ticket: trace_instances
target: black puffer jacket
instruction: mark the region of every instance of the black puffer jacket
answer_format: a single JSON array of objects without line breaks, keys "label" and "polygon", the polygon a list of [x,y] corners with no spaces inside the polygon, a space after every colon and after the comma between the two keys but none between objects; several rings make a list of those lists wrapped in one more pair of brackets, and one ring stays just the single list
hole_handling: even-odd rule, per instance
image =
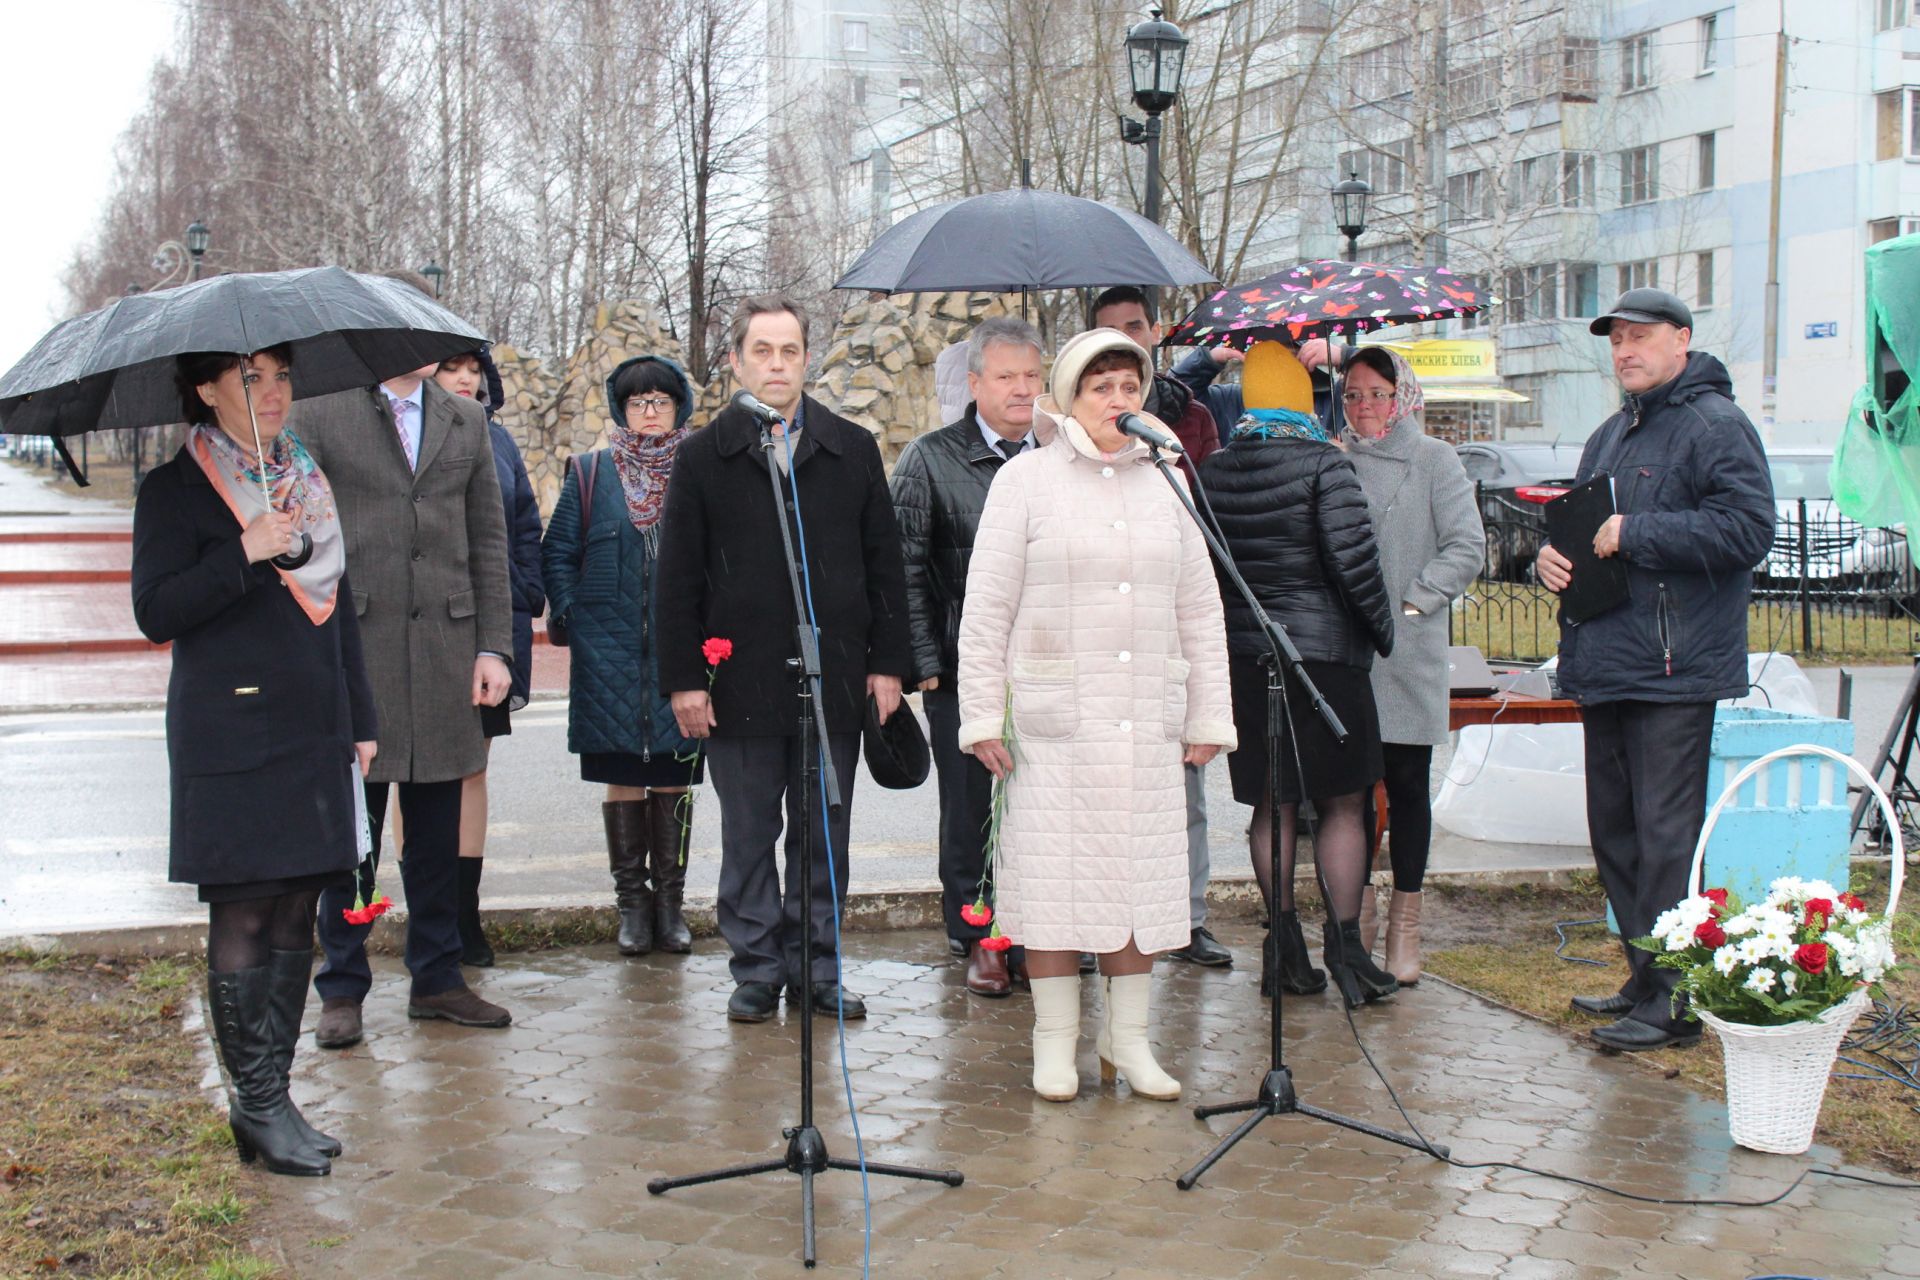
[{"label": "black puffer jacket", "polygon": [[[1371,669],[1373,653],[1390,654],[1394,636],[1393,609],[1384,579],[1365,498],[1350,460],[1331,444],[1299,439],[1257,439],[1241,437],[1200,465],[1222,539],[1261,605],[1285,628],[1304,659]],[[1230,652],[1246,655],[1265,654],[1267,645],[1240,594],[1225,581],[1221,585]]]},{"label": "black puffer jacket", "polygon": [[976,419],[976,405],[969,403],[960,420],[913,440],[896,461],[890,485],[904,556],[916,683],[935,677],[950,683],[957,674],[956,641],[975,533],[991,482],[1006,459],[986,443]]},{"label": "black puffer jacket", "polygon": [[1729,375],[1718,359],[1696,350],[1676,378],[1626,402],[1587,442],[1576,477],[1581,483],[1604,471],[1614,478],[1616,509],[1622,513],[1621,554],[1627,570],[1629,600],[1579,625],[1562,620],[1559,675],[1562,691],[1584,704],[1627,699],[1663,702],[1701,702],[1740,696],[1747,690],[1748,611],[1753,567],[1766,557],[1775,533],[1775,503],[1764,449],[1751,423],[1732,399]]}]

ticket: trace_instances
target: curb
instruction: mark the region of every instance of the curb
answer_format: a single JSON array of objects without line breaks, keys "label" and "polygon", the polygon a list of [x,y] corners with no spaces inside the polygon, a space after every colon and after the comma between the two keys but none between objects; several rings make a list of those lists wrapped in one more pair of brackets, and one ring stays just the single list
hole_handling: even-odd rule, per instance
[{"label": "curb", "polygon": [[[618,931],[618,914],[612,904],[493,908],[482,912],[501,950],[543,950],[613,942]],[[148,956],[203,951],[205,942],[205,923],[190,921],[0,936],[0,949],[110,956]],[[843,916],[844,928],[854,932],[878,932],[943,927],[941,890],[929,887],[866,891],[850,894]],[[1560,866],[1497,870],[1428,870],[1427,883],[1492,887],[1567,887],[1578,868]],[[1207,893],[1209,912],[1217,918],[1239,921],[1259,920],[1263,913],[1257,884],[1249,875],[1214,880]],[[399,955],[404,947],[406,911],[400,909],[376,919],[367,946],[376,954]],[[695,938],[717,937],[715,900],[705,896],[686,901],[686,916]],[[1300,900],[1317,903],[1317,891],[1303,883]]]}]

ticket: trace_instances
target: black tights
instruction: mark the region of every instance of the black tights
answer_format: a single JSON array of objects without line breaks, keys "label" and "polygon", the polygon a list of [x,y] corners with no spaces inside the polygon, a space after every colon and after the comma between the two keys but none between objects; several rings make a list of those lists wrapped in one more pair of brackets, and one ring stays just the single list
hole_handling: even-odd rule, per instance
[{"label": "black tights", "polygon": [[318,890],[301,890],[274,896],[209,904],[208,961],[210,970],[222,973],[261,967],[268,963],[270,951],[300,951],[312,948]]},{"label": "black tights", "polygon": [[[1362,889],[1367,879],[1369,844],[1363,818],[1365,791],[1314,799],[1318,820],[1314,829],[1316,858],[1329,900],[1329,914],[1338,921],[1358,919]],[[1255,807],[1250,838],[1250,854],[1264,896],[1272,894],[1271,798],[1269,794]],[[1279,910],[1294,911],[1294,881],[1297,804],[1280,805],[1280,851]]]},{"label": "black tights", "polygon": [[1388,744],[1383,745],[1389,823],[1389,850],[1394,890],[1406,893],[1421,893],[1429,856],[1432,827],[1430,782],[1433,748],[1429,745]]}]

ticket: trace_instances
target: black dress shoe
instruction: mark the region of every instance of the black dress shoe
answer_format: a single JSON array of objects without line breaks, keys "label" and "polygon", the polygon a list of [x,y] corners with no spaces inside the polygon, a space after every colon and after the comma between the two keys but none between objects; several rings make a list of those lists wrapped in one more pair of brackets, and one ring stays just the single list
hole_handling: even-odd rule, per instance
[{"label": "black dress shoe", "polygon": [[1627,1017],[1606,1026],[1595,1028],[1591,1034],[1604,1048],[1615,1051],[1634,1052],[1667,1048],[1687,1048],[1697,1043],[1702,1035],[1698,1029],[1683,1029],[1669,1030]]},{"label": "black dress shoe", "polygon": [[1620,992],[1605,996],[1573,996],[1569,1004],[1575,1012],[1596,1016],[1618,1019],[1630,1012],[1635,1007],[1636,1001]]},{"label": "black dress shoe", "polygon": [[774,984],[755,981],[747,981],[739,984],[729,1000],[727,1010],[729,1021],[755,1023],[767,1021],[777,1009],[779,991]]},{"label": "black dress shoe", "polygon": [[960,939],[949,937],[947,943],[950,956],[956,959],[966,959],[969,954],[969,947],[967,942]]},{"label": "black dress shoe", "polygon": [[[831,981],[818,981],[811,984],[812,1005],[815,1012],[831,1017],[837,1014],[848,1020],[865,1019],[867,1011],[863,1001],[857,996]],[[797,989],[790,986],[785,993],[789,1006],[796,1003]]]},{"label": "black dress shoe", "polygon": [[1169,952],[1170,958],[1185,961],[1207,967],[1228,967],[1233,963],[1233,953],[1217,942],[1205,927],[1199,927],[1192,930],[1189,945]]}]

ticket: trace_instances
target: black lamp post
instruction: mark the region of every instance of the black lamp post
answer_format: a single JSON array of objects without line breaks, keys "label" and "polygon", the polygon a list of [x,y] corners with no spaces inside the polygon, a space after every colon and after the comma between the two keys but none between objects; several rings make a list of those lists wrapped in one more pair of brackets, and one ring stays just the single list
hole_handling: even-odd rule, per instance
[{"label": "black lamp post", "polygon": [[203,258],[210,244],[210,229],[197,220],[190,224],[185,233],[185,244],[190,257],[189,281],[197,280],[200,274]]},{"label": "black lamp post", "polygon": [[434,260],[430,260],[420,268],[420,274],[428,280],[436,300],[440,298],[443,283],[446,272]]},{"label": "black lamp post", "polygon": [[1347,261],[1354,261],[1358,259],[1357,241],[1364,232],[1372,188],[1358,177],[1357,171],[1350,171],[1349,178],[1335,185],[1331,190],[1337,229],[1347,238]]},{"label": "black lamp post", "polygon": [[1143,209],[1144,217],[1157,224],[1160,220],[1160,165],[1159,161],[1160,117],[1177,101],[1188,40],[1175,25],[1162,19],[1160,8],[1153,8],[1151,20],[1130,26],[1125,40],[1132,101],[1147,117],[1144,123],[1122,116],[1120,123],[1123,142],[1146,146],[1146,189]]}]

